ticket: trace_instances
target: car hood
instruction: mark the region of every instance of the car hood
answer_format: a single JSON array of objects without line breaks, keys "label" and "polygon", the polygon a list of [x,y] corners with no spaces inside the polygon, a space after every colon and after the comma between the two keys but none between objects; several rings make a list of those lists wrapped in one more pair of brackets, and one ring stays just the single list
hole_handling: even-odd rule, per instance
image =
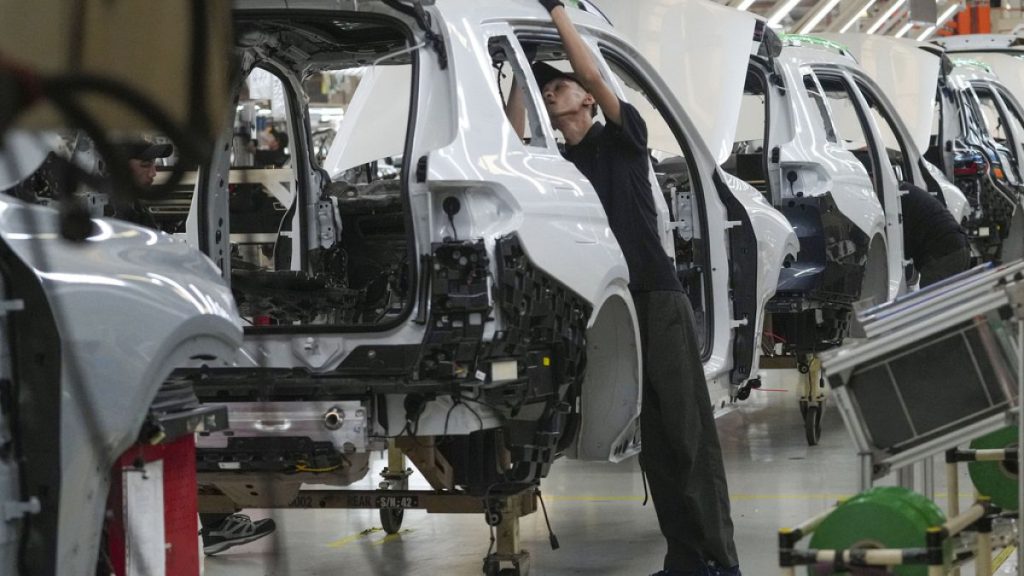
[{"label": "car hood", "polygon": [[659,72],[683,106],[719,164],[725,161],[732,152],[757,16],[703,0],[589,0],[603,12],[617,31],[630,42]]},{"label": "car hood", "polygon": [[874,80],[897,109],[918,149],[927,151],[933,117],[933,103],[940,73],[941,59],[937,54],[921,49],[929,45],[913,40],[863,34],[818,34],[818,35],[843,44],[857,60],[866,74]]}]

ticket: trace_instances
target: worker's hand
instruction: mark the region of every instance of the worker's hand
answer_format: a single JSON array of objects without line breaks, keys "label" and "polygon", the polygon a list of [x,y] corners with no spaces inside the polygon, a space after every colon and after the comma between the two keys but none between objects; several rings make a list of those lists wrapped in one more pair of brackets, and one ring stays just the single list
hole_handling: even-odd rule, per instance
[{"label": "worker's hand", "polygon": [[538,0],[543,7],[550,12],[554,10],[557,6],[565,6],[561,0]]}]

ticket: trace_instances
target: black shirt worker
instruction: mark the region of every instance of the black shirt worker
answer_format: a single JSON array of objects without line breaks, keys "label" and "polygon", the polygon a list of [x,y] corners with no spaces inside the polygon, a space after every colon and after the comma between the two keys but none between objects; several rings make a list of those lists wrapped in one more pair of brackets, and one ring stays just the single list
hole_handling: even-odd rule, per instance
[{"label": "black shirt worker", "polygon": [[904,252],[906,257],[912,259],[920,275],[920,287],[924,287],[961,272],[969,268],[970,254],[965,231],[941,202],[925,190],[910,183],[902,183],[900,187],[906,193],[900,197],[903,221]]},{"label": "black shirt worker", "polygon": [[[566,156],[592,183],[607,214],[610,226],[623,252],[630,274],[630,288],[638,315],[643,363],[642,463],[650,481],[651,491],[661,530],[669,545],[660,576],[739,575],[726,478],[696,335],[693,311],[676,275],[675,268],[661,245],[649,172],[646,124],[636,109],[618,98],[602,78],[595,62],[562,5],[558,0],[539,0],[548,9],[559,32],[574,73],[569,75],[541,62],[533,66],[553,126],[564,134],[567,143]],[[608,122],[605,126],[593,121],[594,106],[599,106]]]}]

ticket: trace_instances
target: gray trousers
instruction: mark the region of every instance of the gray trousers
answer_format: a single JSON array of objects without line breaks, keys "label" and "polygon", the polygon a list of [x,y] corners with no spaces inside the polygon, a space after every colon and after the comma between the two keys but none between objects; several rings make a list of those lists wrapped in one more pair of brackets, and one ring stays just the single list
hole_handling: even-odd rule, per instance
[{"label": "gray trousers", "polygon": [[707,562],[726,568],[739,565],[734,541],[728,490],[719,442],[697,341],[691,304],[682,292],[661,291],[633,294],[640,327],[644,368],[641,424],[642,446],[641,463],[647,476],[660,527],[668,545],[664,568],[683,572],[697,569]]},{"label": "gray trousers", "polygon": [[966,246],[960,249],[929,261],[920,269],[920,287],[923,288],[929,285],[969,269],[970,255],[970,250]]}]

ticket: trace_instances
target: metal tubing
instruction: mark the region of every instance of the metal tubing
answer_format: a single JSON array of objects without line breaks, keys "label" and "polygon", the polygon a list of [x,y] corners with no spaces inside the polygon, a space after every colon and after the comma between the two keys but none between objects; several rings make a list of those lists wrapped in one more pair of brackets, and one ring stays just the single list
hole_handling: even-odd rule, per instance
[{"label": "metal tubing", "polygon": [[933,501],[935,500],[935,463],[934,456],[929,456],[923,460],[921,464],[922,470],[922,492],[925,497]]},{"label": "metal tubing", "polygon": [[1002,461],[1014,458],[1007,458],[1007,452],[1016,452],[1016,449],[981,449],[973,451],[975,460],[979,462],[986,461]]},{"label": "metal tubing", "polygon": [[[950,462],[946,464],[947,484],[947,517],[952,518],[960,515],[959,496],[959,467],[957,462]],[[950,572],[950,576],[960,576],[961,574],[959,567],[955,567]]]},{"label": "metal tubing", "polygon": [[[1018,318],[1017,323],[1017,362],[1018,396],[1017,401],[1018,407],[1024,400],[1024,322]],[[1018,530],[1017,554],[1018,570],[1019,575],[1022,570],[1022,563],[1024,563],[1024,530]],[[1018,502],[1024,502],[1024,474],[1018,474]],[[1021,420],[1018,416],[1018,447],[1024,447],[1024,425],[1021,425]]]},{"label": "metal tubing", "polygon": [[873,461],[871,453],[867,452],[863,452],[859,454],[860,470],[860,491],[865,491],[869,489],[873,486]]},{"label": "metal tubing", "polygon": [[977,537],[975,560],[975,575],[992,575],[992,559],[991,536],[989,532],[978,532]]},{"label": "metal tubing", "polygon": [[874,464],[871,460],[871,456],[870,452],[861,452],[858,456],[860,459],[860,491],[863,492],[871,489],[871,485],[874,484],[873,469]]},{"label": "metal tubing", "polygon": [[909,464],[902,467],[897,470],[897,482],[898,486],[911,490],[915,490],[915,483],[914,464]]},{"label": "metal tubing", "polygon": [[954,462],[946,464],[947,478],[947,499],[948,517],[952,518],[960,515],[959,498],[959,475],[958,464]]},{"label": "metal tubing", "polygon": [[986,512],[986,507],[975,502],[967,511],[960,515],[950,519],[942,526],[947,530],[948,537],[952,537],[958,534],[984,516]]},{"label": "metal tubing", "polygon": [[394,439],[389,439],[387,452],[388,454],[388,469],[391,474],[401,474],[405,472],[406,467],[405,456],[401,449],[398,448]]}]

